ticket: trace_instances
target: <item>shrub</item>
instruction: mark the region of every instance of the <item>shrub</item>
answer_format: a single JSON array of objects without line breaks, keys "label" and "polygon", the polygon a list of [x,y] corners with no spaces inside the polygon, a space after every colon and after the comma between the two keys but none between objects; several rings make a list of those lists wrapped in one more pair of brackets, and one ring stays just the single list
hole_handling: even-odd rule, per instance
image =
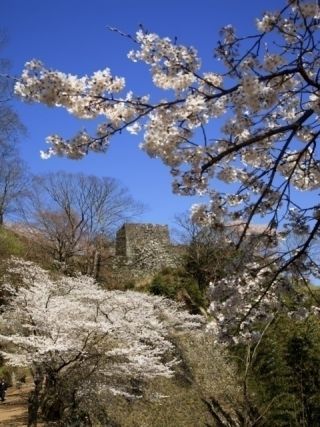
[{"label": "shrub", "polygon": [[149,286],[149,291],[155,295],[160,295],[183,302],[194,312],[199,312],[201,307],[205,306],[205,300],[204,295],[200,289],[197,281],[182,270],[166,268],[156,275],[151,282]]},{"label": "shrub", "polygon": [[11,231],[7,229],[5,229],[1,227],[0,230],[0,258],[7,258],[11,256],[12,255],[17,256],[21,255],[24,251],[24,246],[20,239]]}]

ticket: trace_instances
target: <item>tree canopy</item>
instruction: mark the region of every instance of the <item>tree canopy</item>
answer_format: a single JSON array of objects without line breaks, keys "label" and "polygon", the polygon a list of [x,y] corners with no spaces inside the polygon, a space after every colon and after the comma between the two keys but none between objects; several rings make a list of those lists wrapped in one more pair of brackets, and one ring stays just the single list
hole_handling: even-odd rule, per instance
[{"label": "tree canopy", "polygon": [[[51,106],[61,107],[80,119],[100,119],[95,136],[83,130],[68,140],[58,135],[48,136],[49,149],[41,154],[44,159],[54,155],[64,155],[74,159],[81,158],[91,151],[104,152],[113,136],[126,131],[142,136],[141,148],[151,157],[158,157],[171,169],[173,191],[183,195],[203,195],[210,199],[208,204],[194,205],[192,210],[193,220],[215,227],[222,227],[227,220],[239,225],[240,233],[237,246],[241,246],[256,220],[264,223],[259,232],[264,237],[265,255],[258,267],[262,272],[269,271],[262,288],[255,297],[255,306],[274,288],[285,271],[302,277],[307,273],[319,277],[319,269],[311,245],[318,239],[320,224],[320,206],[317,192],[320,185],[319,150],[317,144],[319,135],[320,89],[319,77],[320,49],[319,26],[320,12],[317,2],[305,0],[287,0],[281,9],[266,13],[256,20],[256,32],[242,37],[231,24],[223,27],[215,53],[221,72],[203,70],[196,49],[159,36],[141,27],[134,36],[111,28],[130,41],[134,47],[128,54],[129,61],[146,63],[155,87],[165,92],[159,101],[148,94],[141,96],[126,88],[125,78],[113,75],[109,68],[97,71],[90,76],[77,76],[49,69],[39,59],[28,62],[15,88],[15,93],[28,102],[38,102]],[[309,192],[311,197],[301,197],[302,192]],[[282,244],[289,239],[293,244]],[[251,293],[249,289],[240,295]]]},{"label": "tree canopy", "polygon": [[[81,77],[46,68],[41,61],[33,60],[27,63],[20,79],[15,86],[15,92],[25,100],[64,108],[78,118],[102,118],[95,136],[82,131],[68,141],[57,135],[49,136],[47,141],[52,146],[41,155],[45,158],[55,154],[65,155],[71,158],[81,158],[90,151],[105,151],[112,137],[126,129],[132,134],[141,133],[142,141],[141,146],[149,156],[160,158],[172,170],[174,191],[181,194],[206,194],[210,199],[209,205],[194,206],[193,213],[199,220],[219,224],[228,209],[232,218],[244,222],[243,237],[256,216],[265,218],[267,231],[278,228],[284,237],[291,233],[305,233],[305,238],[293,249],[280,252],[275,262],[281,265],[280,271],[289,267],[305,254],[312,240],[317,236],[320,225],[318,201],[312,197],[309,204],[300,202],[299,191],[317,191],[320,182],[319,155],[316,144],[319,134],[319,8],[316,3],[300,0],[290,0],[278,11],[265,13],[256,23],[258,34],[239,36],[231,25],[224,27],[214,56],[226,67],[223,73],[202,70],[196,48],[184,46],[140,28],[135,36],[126,35],[136,47],[128,53],[129,60],[144,62],[149,68],[154,85],[168,94],[158,102],[151,100],[149,95],[137,96],[129,89],[126,93],[124,77],[114,76],[108,68],[96,72],[91,76]],[[218,179],[231,185],[229,192],[219,191]]]},{"label": "tree canopy", "polygon": [[[25,366],[32,369],[34,377],[40,381],[37,399],[41,401],[41,396],[47,397],[51,388],[62,378],[70,384],[78,378],[81,384],[74,384],[75,401],[84,401],[90,407],[90,401],[107,399],[108,393],[119,394],[129,398],[143,393],[140,386],[137,390],[132,389],[132,382],[136,381],[143,382],[159,376],[168,378],[172,376],[178,360],[175,354],[175,347],[171,338],[174,333],[199,329],[203,323],[201,316],[193,316],[183,310],[173,301],[139,292],[108,291],[100,287],[93,279],[86,276],[70,277],[62,276],[55,278],[47,271],[30,262],[19,259],[12,259],[9,263],[7,281],[3,286],[8,296],[6,310],[1,316],[2,330],[0,341],[7,344],[5,351],[2,346],[1,354],[12,366]],[[85,376],[80,375],[83,369]]]}]

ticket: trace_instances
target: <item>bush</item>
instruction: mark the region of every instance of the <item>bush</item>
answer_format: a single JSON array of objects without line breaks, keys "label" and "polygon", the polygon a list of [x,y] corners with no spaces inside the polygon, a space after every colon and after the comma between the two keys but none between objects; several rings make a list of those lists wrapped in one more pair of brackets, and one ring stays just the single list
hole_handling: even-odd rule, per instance
[{"label": "bush", "polygon": [[[245,364],[239,365],[243,377],[247,376],[248,392],[252,407],[256,408],[261,416],[261,423],[256,426],[274,427],[272,426],[284,427],[288,426],[295,427],[314,427],[319,426],[320,412],[320,328],[318,319],[312,316],[303,320],[293,319],[281,314],[270,326],[254,351],[255,355],[247,371]],[[244,347],[235,351],[236,360],[245,360],[249,350]]]},{"label": "bush", "polygon": [[13,369],[10,367],[5,366],[1,366],[0,369],[0,378],[3,378],[8,386],[12,386],[12,373]]},{"label": "bush", "polygon": [[11,231],[7,229],[0,227],[0,258],[7,258],[13,255],[16,256],[21,256],[24,251],[24,246],[20,239]]},{"label": "bush", "polygon": [[166,268],[156,275],[150,283],[149,288],[150,293],[156,295],[160,295],[183,302],[194,312],[199,312],[201,307],[205,306],[205,299],[203,294],[199,287],[197,281],[181,270]]}]

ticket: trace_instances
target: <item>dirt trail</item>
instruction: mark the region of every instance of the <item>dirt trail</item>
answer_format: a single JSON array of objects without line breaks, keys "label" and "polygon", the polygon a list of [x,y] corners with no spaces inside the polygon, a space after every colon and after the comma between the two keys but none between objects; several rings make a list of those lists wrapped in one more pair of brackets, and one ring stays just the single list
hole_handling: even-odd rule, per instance
[{"label": "dirt trail", "polygon": [[32,388],[31,383],[22,384],[20,388],[12,387],[8,388],[6,395],[6,399],[4,402],[0,402],[0,427],[20,427],[27,426],[27,409],[28,395]]}]

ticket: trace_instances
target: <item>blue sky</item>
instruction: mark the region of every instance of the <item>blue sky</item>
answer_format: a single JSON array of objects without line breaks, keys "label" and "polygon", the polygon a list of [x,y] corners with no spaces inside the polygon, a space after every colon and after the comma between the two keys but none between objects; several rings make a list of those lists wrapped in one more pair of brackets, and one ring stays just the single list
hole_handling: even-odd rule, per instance
[{"label": "blue sky", "polygon": [[[282,0],[117,0],[2,0],[0,8],[0,28],[6,31],[9,41],[1,55],[12,61],[12,74],[19,75],[25,62],[33,58],[41,59],[48,67],[76,74],[89,74],[98,69],[109,66],[113,73],[126,77],[128,88],[141,95],[151,92],[152,88],[147,68],[141,64],[133,64],[125,57],[132,46],[129,40],[107,30],[108,25],[133,34],[141,24],[150,31],[173,38],[177,35],[179,43],[192,45],[198,49],[205,71],[215,71],[218,65],[212,54],[217,41],[219,30],[222,26],[232,23],[242,35],[255,32],[255,19],[265,10],[279,9],[284,5]],[[45,137],[55,132],[69,138],[80,128],[93,129],[93,123],[76,120],[62,110],[52,109],[39,105],[24,104],[15,100],[15,107],[28,130],[28,134],[21,144],[22,155],[34,173],[62,170],[114,177],[127,187],[134,198],[146,204],[148,208],[141,220],[172,225],[176,214],[186,211],[195,200],[187,197],[173,195],[171,191],[171,179],[167,168],[158,160],[149,158],[138,149],[139,138],[125,133],[114,140],[106,154],[92,155],[81,161],[54,158],[46,161],[40,159],[39,151],[45,148]]]}]

